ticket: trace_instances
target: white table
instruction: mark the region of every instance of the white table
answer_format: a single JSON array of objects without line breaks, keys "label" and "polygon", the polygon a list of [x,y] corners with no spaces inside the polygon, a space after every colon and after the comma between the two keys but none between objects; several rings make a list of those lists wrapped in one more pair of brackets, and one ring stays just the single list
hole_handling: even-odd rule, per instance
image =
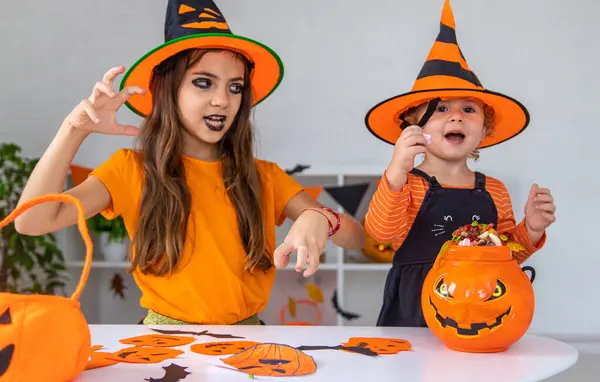
[{"label": "white table", "polygon": [[[351,337],[380,337],[405,339],[411,342],[413,351],[404,351],[394,355],[382,355],[374,357],[334,350],[305,351],[317,362],[317,372],[308,376],[271,377],[255,376],[255,380],[306,381],[373,381],[377,372],[381,380],[429,382],[476,381],[496,382],[539,381],[554,375],[570,367],[577,361],[578,351],[571,346],[553,339],[528,334],[504,353],[480,354],[462,353],[446,349],[426,328],[402,328],[314,326],[155,326],[149,327],[141,325],[90,325],[92,336],[92,345],[105,345],[103,351],[116,351],[129,346],[119,342],[120,339],[146,334],[158,334],[150,328],[171,330],[204,331],[241,336],[250,341],[283,343],[291,346],[312,345],[337,345]],[[219,356],[199,355],[188,350],[191,345],[204,342],[231,341],[198,335],[194,343],[175,348],[186,351],[181,356],[156,364],[132,364],[120,363],[108,367],[84,371],[74,382],[128,381],[142,381],[146,378],[162,378],[165,373],[163,367],[174,363],[187,368],[190,373],[182,382],[204,381],[209,382],[249,381],[249,375],[215,366],[220,363]]]}]

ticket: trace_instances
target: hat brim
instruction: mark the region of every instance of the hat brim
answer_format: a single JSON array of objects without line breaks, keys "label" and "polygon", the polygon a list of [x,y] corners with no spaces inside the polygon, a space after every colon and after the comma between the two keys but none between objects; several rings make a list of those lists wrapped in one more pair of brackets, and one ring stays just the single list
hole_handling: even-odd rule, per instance
[{"label": "hat brim", "polygon": [[258,104],[268,97],[279,85],[283,77],[284,71],[282,60],[272,49],[257,41],[239,35],[220,33],[206,33],[208,34],[186,36],[175,39],[161,45],[150,51],[138,60],[125,74],[120,85],[120,89],[130,86],[138,86],[146,90],[146,95],[134,95],[124,104],[135,113],[143,117],[149,115],[152,109],[152,95],[149,90],[149,85],[154,67],[169,57],[187,49],[200,48],[216,48],[232,50],[241,53],[255,65],[251,75],[251,79],[254,105]]},{"label": "hat brim", "polygon": [[488,90],[452,88],[413,91],[387,99],[376,105],[368,112],[365,118],[365,122],[369,131],[378,138],[393,145],[401,135],[400,122],[400,115],[410,108],[421,104],[437,97],[444,99],[472,97],[480,100],[493,108],[495,113],[494,126],[495,130],[493,136],[487,137],[481,142],[480,148],[490,147],[506,141],[520,134],[529,124],[530,116],[526,108],[518,101],[506,95]]}]

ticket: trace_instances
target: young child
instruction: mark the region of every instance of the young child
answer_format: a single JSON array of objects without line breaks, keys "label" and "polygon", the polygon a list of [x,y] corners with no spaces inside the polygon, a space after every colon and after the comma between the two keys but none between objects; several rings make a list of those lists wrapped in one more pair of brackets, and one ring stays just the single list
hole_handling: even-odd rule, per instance
[{"label": "young child", "polygon": [[[367,116],[366,122],[370,130],[381,139],[395,145],[393,156],[369,207],[365,221],[365,230],[377,240],[393,242],[396,251],[386,282],[382,307],[377,326],[426,326],[421,309],[421,293],[423,282],[444,242],[451,239],[452,231],[475,220],[484,223],[493,223],[499,231],[511,232],[526,249],[514,255],[520,264],[545,244],[545,229],[555,221],[553,199],[549,190],[533,184],[525,208],[525,219],[516,226],[510,195],[501,181],[469,169],[467,162],[469,157],[478,158],[478,148],[487,147],[500,143],[518,134],[527,126],[529,118],[527,110],[518,102],[504,95],[484,89],[476,76],[469,68],[456,41],[454,20],[449,1],[445,0],[440,32],[411,92],[388,100],[374,107]],[[424,154],[424,160],[417,168],[413,168],[416,154]]]},{"label": "young child", "polygon": [[[165,30],[165,43],[141,58],[125,75],[119,92],[113,91],[113,80],[125,70],[121,67],[110,69],[95,86],[89,98],[84,100],[67,116],[54,139],[36,167],[23,192],[21,202],[46,194],[62,192],[69,165],[83,141],[92,133],[139,136],[139,149],[118,151],[78,186],[65,192],[80,199],[88,217],[101,213],[109,219],[122,215],[132,242],[132,273],[142,293],[140,305],[149,310],[144,324],[259,324],[258,314],[267,304],[277,268],[287,266],[291,252],[298,252],[296,270],[310,276],[316,271],[322,251],[329,237],[339,246],[358,249],[364,244],[361,224],[348,215],[339,215],[319,204],[302,191],[301,186],[274,163],[256,159],[253,153],[253,129],[250,119],[252,108],[275,90],[283,73],[281,61],[275,53],[260,43],[233,34],[218,8],[212,1],[199,0],[173,1],[168,2]],[[75,224],[78,212],[70,205],[48,203],[29,210],[16,221],[17,230],[23,234],[38,235]],[[119,125],[115,115],[125,101],[132,110],[145,118],[141,128]],[[286,217],[295,221],[280,248],[275,248],[275,229]]]}]

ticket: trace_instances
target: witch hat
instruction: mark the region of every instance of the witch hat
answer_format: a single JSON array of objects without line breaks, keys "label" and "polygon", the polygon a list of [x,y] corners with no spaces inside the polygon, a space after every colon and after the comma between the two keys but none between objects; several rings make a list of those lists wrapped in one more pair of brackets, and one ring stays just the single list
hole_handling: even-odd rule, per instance
[{"label": "witch hat", "polygon": [[485,89],[476,75],[469,67],[457,41],[454,17],[449,0],[445,0],[442,12],[439,34],[410,92],[387,99],[374,106],[366,115],[365,120],[368,129],[378,138],[390,144],[395,144],[402,131],[408,124],[403,118],[406,111],[411,108],[426,102],[431,102],[427,111],[419,124],[422,128],[435,109],[436,101],[445,99],[469,97],[478,99],[494,109],[494,136],[486,137],[480,144],[480,148],[489,147],[504,142],[522,132],[529,123],[529,114],[526,108],[518,101],[506,95]]},{"label": "witch hat", "polygon": [[134,95],[126,102],[126,106],[140,116],[147,116],[152,111],[152,97],[149,88],[153,68],[169,57],[187,49],[196,48],[213,48],[228,49],[244,55],[252,65],[251,78],[254,106],[266,98],[275,90],[282,80],[284,70],[282,61],[274,51],[260,42],[233,33],[230,28],[222,13],[212,0],[168,0],[164,29],[164,43],[156,47],[144,55],[126,72],[120,85],[121,90],[127,86],[138,86],[146,90],[145,95]]}]

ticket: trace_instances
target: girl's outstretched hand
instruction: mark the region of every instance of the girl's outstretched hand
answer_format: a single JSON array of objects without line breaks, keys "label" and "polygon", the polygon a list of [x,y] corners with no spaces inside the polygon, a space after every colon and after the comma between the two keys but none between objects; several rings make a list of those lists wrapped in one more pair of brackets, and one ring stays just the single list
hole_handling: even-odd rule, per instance
[{"label": "girl's outstretched hand", "polygon": [[274,262],[277,268],[284,268],[288,265],[290,254],[295,251],[297,255],[296,271],[301,272],[307,265],[308,267],[303,274],[306,278],[312,275],[317,271],[321,254],[325,246],[329,236],[330,224],[327,217],[316,211],[306,210],[295,221],[282,244],[274,251]]},{"label": "girl's outstretched hand", "polygon": [[137,87],[127,87],[118,92],[113,89],[114,80],[117,76],[125,71],[125,67],[120,66],[111,69],[105,73],[102,81],[98,81],[95,85],[90,96],[86,99],[82,100],[71,112],[67,117],[65,121],[70,128],[87,133],[95,133],[117,135],[134,136],[138,135],[139,129],[131,125],[122,125],[117,122],[116,117],[117,111],[132,95],[145,93],[144,89]]}]

